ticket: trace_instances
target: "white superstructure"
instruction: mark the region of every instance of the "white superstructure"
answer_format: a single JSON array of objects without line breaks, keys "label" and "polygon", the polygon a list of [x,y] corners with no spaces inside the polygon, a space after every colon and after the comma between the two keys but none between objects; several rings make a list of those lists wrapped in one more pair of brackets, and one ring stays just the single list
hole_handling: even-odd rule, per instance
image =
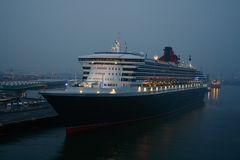
[{"label": "white superstructure", "polygon": [[166,62],[159,59],[161,58],[154,57],[154,59],[148,59],[145,55],[140,53],[124,52],[120,52],[120,43],[117,41],[115,41],[115,46],[113,47],[111,52],[96,52],[91,55],[81,56],[77,59],[82,63],[83,73],[83,83],[84,87],[97,88],[111,88],[128,87],[149,86],[147,87],[156,86],[185,84],[189,84],[195,82],[197,83],[204,78],[201,72],[197,70],[191,66],[187,66],[180,63],[176,64],[172,62]]}]

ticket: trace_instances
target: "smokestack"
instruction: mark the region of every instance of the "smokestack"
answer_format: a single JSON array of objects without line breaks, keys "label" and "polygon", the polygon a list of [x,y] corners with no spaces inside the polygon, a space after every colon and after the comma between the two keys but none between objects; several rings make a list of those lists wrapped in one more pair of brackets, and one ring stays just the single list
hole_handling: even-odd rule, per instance
[{"label": "smokestack", "polygon": [[170,61],[171,51],[172,53],[172,47],[165,47],[164,49],[164,53],[165,61],[168,62]]}]

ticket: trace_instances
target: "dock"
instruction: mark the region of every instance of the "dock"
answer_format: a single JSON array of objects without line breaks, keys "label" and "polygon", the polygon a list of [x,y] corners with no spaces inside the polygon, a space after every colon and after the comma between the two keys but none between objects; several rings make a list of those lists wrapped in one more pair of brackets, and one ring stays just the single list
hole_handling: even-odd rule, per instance
[{"label": "dock", "polygon": [[19,107],[19,109],[9,110],[5,111],[1,110],[0,115],[0,136],[2,135],[11,134],[17,131],[22,130],[27,130],[40,127],[47,126],[50,124],[54,124],[57,120],[58,119],[57,114],[54,110],[48,103],[44,103],[44,105],[39,106],[35,106],[32,108],[23,109]]}]

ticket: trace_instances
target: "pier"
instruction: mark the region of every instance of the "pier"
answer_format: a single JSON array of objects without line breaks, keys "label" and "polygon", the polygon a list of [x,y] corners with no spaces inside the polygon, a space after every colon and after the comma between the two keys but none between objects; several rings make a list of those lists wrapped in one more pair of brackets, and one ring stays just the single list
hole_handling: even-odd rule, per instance
[{"label": "pier", "polygon": [[4,81],[0,82],[0,135],[8,135],[8,133],[13,133],[17,130],[28,130],[32,128],[39,127],[49,126],[51,124],[55,124],[58,119],[57,113],[55,111],[47,101],[42,98],[38,96],[34,98],[30,98],[27,94],[29,90],[39,90],[47,88],[63,87],[66,81],[64,80],[41,79],[43,80],[25,81]]},{"label": "pier", "polygon": [[0,82],[0,90],[5,91],[21,91],[29,89],[33,89],[40,88],[45,86],[45,84],[39,81],[3,81],[5,82]]}]

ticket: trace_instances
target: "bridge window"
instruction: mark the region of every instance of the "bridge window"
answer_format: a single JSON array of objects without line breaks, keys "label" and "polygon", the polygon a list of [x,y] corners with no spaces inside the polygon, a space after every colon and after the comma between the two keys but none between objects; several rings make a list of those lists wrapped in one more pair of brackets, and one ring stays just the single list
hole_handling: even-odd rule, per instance
[{"label": "bridge window", "polygon": [[83,66],[82,68],[85,70],[92,68],[89,66]]},{"label": "bridge window", "polygon": [[136,71],[136,68],[123,68],[123,71]]}]

